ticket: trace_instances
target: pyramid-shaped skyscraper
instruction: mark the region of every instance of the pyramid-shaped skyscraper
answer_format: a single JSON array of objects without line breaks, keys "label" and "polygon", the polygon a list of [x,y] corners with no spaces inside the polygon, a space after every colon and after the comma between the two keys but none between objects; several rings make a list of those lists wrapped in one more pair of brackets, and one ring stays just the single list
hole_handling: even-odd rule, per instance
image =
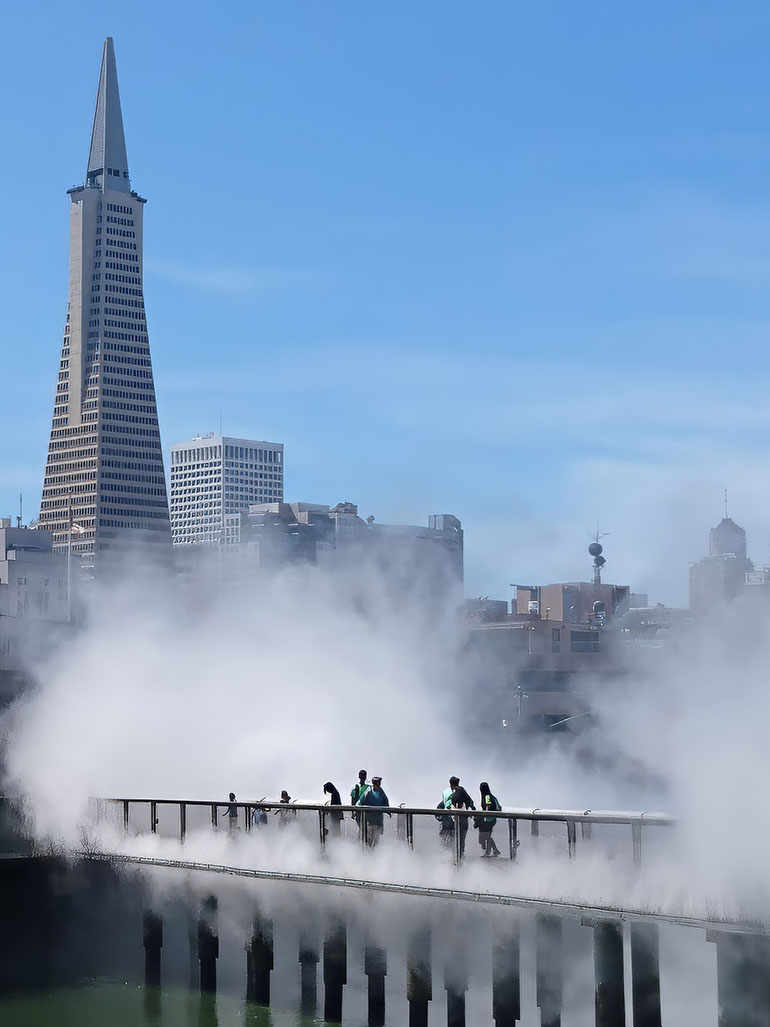
[{"label": "pyramid-shaped skyscraper", "polygon": [[131,190],[112,38],[104,43],[85,185],[71,189],[69,295],[39,523],[54,533],[55,550],[65,551],[72,535],[72,548],[84,563],[126,553],[146,543],[170,544],[169,512],[142,287],[142,232],[144,199]]}]

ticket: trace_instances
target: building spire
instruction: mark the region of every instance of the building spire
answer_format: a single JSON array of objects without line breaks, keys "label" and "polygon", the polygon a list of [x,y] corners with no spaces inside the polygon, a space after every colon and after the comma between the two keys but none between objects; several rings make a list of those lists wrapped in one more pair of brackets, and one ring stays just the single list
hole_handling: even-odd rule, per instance
[{"label": "building spire", "polygon": [[113,42],[109,36],[104,43],[94,117],[87,173],[87,182],[89,186],[130,193],[130,186]]}]

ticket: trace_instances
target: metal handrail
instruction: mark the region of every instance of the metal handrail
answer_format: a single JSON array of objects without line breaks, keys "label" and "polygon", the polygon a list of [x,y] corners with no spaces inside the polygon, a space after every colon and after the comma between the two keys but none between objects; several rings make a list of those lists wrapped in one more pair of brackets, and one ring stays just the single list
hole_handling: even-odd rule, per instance
[{"label": "metal handrail", "polygon": [[414,807],[400,806],[367,807],[359,805],[282,802],[265,798],[245,801],[211,800],[194,800],[174,798],[128,798],[106,797],[96,800],[114,803],[179,805],[183,803],[187,806],[228,808],[233,805],[242,810],[260,808],[271,810],[326,811],[360,812],[364,810],[420,815],[440,816],[446,813],[468,817],[479,816],[545,822],[563,822],[569,820],[588,823],[629,825],[637,821],[656,826],[674,826],[676,819],[662,812],[635,811],[567,810],[510,807],[499,811],[488,811],[484,809],[468,810],[438,807]]},{"label": "metal handrail", "polygon": [[[575,810],[553,810],[514,808],[498,811],[449,809],[442,807],[377,807],[307,803],[282,803],[263,798],[251,801],[166,799],[148,798],[112,798],[94,800],[122,806],[124,829],[129,830],[132,805],[141,804],[150,806],[150,831],[157,832],[158,806],[174,806],[178,808],[180,841],[184,841],[187,830],[187,811],[189,807],[206,808],[210,811],[211,826],[217,828],[219,810],[243,810],[246,831],[252,830],[252,813],[258,809],[277,812],[316,812],[319,818],[319,835],[321,848],[325,849],[327,836],[326,821],[332,812],[358,814],[356,818],[362,845],[368,841],[369,816],[360,814],[396,814],[400,837],[405,839],[410,848],[414,848],[414,817],[452,818],[457,829],[462,818],[479,817],[508,821],[509,859],[515,860],[519,842],[517,837],[519,821],[530,822],[532,836],[538,836],[540,822],[565,823],[567,831],[568,852],[571,859],[575,855],[578,822],[584,840],[590,839],[592,825],[623,825],[631,828],[634,863],[640,863],[642,852],[642,826],[671,826],[676,822],[667,814],[646,812]],[[465,833],[454,829],[455,862],[459,865],[462,859]]]}]

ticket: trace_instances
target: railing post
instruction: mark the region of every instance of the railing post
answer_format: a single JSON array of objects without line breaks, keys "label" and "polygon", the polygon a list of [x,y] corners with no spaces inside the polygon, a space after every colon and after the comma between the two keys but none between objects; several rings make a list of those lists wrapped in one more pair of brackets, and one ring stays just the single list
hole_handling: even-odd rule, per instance
[{"label": "railing post", "polygon": [[460,820],[460,816],[456,813],[453,814],[454,830],[455,854],[455,865],[459,868],[461,861],[461,853]]},{"label": "railing post", "polygon": [[573,820],[566,821],[568,848],[569,859],[574,858],[575,853],[577,832],[576,829],[576,822]]},{"label": "railing post", "polygon": [[325,809],[319,809],[319,822],[320,842],[321,850],[324,851],[326,847],[326,841],[327,831],[325,825],[326,817],[326,813]]},{"label": "railing post", "polygon": [[359,817],[359,829],[360,841],[362,845],[366,845],[368,840],[368,830],[366,813],[365,808],[362,808]]},{"label": "railing post", "polygon": [[130,820],[129,813],[129,800],[123,800],[123,818],[124,830],[128,833]]},{"label": "railing post", "polygon": [[517,838],[517,822],[516,818],[508,818],[509,850],[509,857],[511,861],[516,860],[516,851],[519,845]]},{"label": "railing post", "polygon": [[414,850],[414,814],[408,813],[410,814],[406,814],[406,827],[407,841],[411,849]]},{"label": "railing post", "polygon": [[633,860],[635,864],[641,864],[642,856],[642,822],[636,820],[631,823],[633,850]]},{"label": "railing post", "polygon": [[180,801],[179,806],[180,841],[182,842],[185,840],[186,830],[186,821],[187,817],[186,810],[186,803]]},{"label": "railing post", "polygon": [[256,807],[246,804],[243,806],[244,818],[244,831],[248,832],[252,829]]},{"label": "railing post", "polygon": [[157,801],[150,801],[150,828],[152,833],[157,833]]},{"label": "railing post", "polygon": [[589,821],[585,821],[581,823],[581,835],[584,840],[590,840],[592,836],[592,823]]},{"label": "railing post", "polygon": [[211,824],[213,828],[217,828],[218,824],[218,813],[216,804],[211,804]]}]

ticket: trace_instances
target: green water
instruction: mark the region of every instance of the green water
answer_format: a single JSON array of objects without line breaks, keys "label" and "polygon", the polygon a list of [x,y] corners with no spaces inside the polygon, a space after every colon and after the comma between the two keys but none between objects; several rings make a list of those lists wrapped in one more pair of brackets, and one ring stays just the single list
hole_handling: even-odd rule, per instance
[{"label": "green water", "polygon": [[4,1027],[324,1027],[326,1021],[300,1016],[296,1013],[273,1010],[225,995],[201,996],[191,991],[150,989],[125,983],[101,981],[70,989],[0,998],[0,1024]]}]

